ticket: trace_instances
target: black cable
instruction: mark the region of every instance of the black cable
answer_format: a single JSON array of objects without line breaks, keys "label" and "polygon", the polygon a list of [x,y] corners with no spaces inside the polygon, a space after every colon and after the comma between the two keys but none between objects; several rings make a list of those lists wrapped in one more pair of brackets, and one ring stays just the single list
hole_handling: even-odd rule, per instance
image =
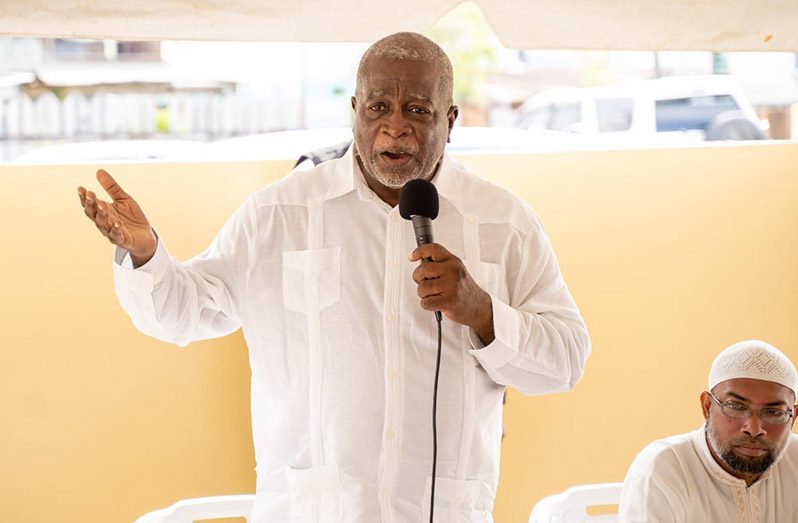
[{"label": "black cable", "polygon": [[432,472],[431,481],[430,504],[430,523],[433,523],[436,474],[437,454],[437,425],[436,421],[438,388],[440,366],[441,360],[442,330],[441,326],[442,318],[440,311],[435,311],[435,315],[438,329],[438,338],[436,364],[434,382],[433,404],[432,413],[433,449]]}]

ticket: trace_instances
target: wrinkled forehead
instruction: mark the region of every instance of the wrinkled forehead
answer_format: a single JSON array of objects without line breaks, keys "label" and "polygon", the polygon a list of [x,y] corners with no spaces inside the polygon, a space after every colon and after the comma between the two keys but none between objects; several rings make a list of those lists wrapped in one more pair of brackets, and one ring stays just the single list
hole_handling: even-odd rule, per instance
[{"label": "wrinkled forehead", "polygon": [[366,82],[361,90],[361,95],[367,99],[398,96],[404,99],[408,99],[428,103],[435,103],[436,86],[427,84],[423,82],[415,82],[389,76],[375,77]]},{"label": "wrinkled forehead", "polygon": [[399,94],[431,102],[438,102],[442,94],[441,78],[431,63],[415,60],[399,60],[379,57],[375,57],[365,63],[359,76],[356,91],[358,95],[367,97],[395,95]]}]

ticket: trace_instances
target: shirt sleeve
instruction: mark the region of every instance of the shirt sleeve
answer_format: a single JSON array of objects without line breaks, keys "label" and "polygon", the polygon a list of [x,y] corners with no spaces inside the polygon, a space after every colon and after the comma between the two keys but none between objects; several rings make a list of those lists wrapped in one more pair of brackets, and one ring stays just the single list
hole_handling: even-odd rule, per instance
[{"label": "shirt sleeve", "polygon": [[668,449],[659,449],[660,445],[655,442],[642,451],[634,460],[626,475],[619,504],[619,521],[623,523],[675,523],[688,521],[687,504],[685,493],[685,481],[680,476],[677,464],[670,458]]},{"label": "shirt sleeve", "polygon": [[161,340],[184,346],[193,341],[223,336],[239,329],[252,251],[252,245],[256,234],[253,205],[250,198],[227,222],[208,249],[186,263],[181,263],[169,254],[161,238],[158,239],[155,255],[145,264],[133,270],[126,251],[117,248],[113,270],[115,289],[120,304],[141,332]]},{"label": "shirt sleeve", "polygon": [[536,219],[522,243],[518,257],[521,261],[518,270],[508,275],[508,285],[511,289],[509,304],[491,294],[495,340],[483,348],[477,337],[472,333],[473,354],[495,383],[514,387],[524,394],[533,395],[566,391],[574,387],[583,374],[585,362],[591,350],[587,328],[561,275],[557,260],[541,223]]}]

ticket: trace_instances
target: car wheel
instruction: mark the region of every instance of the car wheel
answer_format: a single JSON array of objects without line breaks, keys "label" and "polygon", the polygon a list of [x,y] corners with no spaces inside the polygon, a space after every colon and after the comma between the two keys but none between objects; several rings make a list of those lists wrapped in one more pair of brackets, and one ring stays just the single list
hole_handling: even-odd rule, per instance
[{"label": "car wheel", "polygon": [[726,111],[715,116],[710,122],[706,129],[706,140],[758,140],[767,138],[765,132],[753,121],[744,116],[742,112],[738,111]]}]

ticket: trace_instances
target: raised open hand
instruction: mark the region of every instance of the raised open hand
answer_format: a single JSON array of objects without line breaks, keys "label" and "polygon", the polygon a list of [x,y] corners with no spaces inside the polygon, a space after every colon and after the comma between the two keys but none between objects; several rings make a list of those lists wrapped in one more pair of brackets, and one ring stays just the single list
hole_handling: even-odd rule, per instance
[{"label": "raised open hand", "polygon": [[96,175],[98,181],[112,199],[111,203],[97,199],[96,194],[82,187],[77,187],[81,204],[87,217],[92,220],[97,228],[109,241],[130,253],[134,266],[138,267],[145,263],[154,255],[157,244],[157,240],[147,219],[137,202],[128,195],[105,170],[99,169]]}]

